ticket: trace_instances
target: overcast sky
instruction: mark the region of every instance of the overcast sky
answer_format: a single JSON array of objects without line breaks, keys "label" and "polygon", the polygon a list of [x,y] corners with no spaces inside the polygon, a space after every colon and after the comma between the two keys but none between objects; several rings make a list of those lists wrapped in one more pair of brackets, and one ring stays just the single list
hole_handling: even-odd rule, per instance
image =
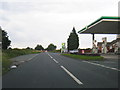
[{"label": "overcast sky", "polygon": [[[67,43],[67,39],[73,27],[74,26],[77,32],[83,28],[96,20],[102,16],[118,16],[118,1],[120,0],[1,0],[0,3],[0,25],[3,29],[7,31],[9,37],[12,42],[11,44],[12,48],[25,48],[28,46],[34,48],[37,44],[41,44],[45,49],[51,42],[57,46],[57,49],[61,48],[61,43],[63,42]],[[92,35],[86,34],[88,35],[82,34],[78,34],[79,38],[79,48],[91,48],[92,46]],[[102,37],[107,37],[107,40],[110,41],[114,40],[116,37],[116,35],[95,35],[95,39],[99,42],[103,41],[102,40]]]}]

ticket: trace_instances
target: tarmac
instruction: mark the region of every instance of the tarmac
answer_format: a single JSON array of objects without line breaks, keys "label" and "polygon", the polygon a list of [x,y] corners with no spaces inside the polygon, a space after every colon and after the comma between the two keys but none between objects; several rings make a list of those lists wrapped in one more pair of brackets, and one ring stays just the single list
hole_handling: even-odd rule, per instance
[{"label": "tarmac", "polygon": [[102,58],[103,56],[104,58],[110,60],[108,59],[112,60],[110,59],[115,60],[119,60],[120,59],[120,55],[119,55],[112,53],[108,53],[106,54],[101,54]]}]

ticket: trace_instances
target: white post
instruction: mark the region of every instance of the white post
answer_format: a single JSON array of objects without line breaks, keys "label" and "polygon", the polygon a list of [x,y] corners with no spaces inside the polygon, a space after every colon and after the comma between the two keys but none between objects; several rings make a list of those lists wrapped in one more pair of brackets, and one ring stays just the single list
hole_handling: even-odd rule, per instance
[{"label": "white post", "polygon": [[103,40],[102,48],[102,53],[107,53],[107,46],[106,48],[107,42],[107,38],[105,37],[101,39]]},{"label": "white post", "polygon": [[98,53],[97,42],[98,41],[94,40],[93,45],[93,53]]}]

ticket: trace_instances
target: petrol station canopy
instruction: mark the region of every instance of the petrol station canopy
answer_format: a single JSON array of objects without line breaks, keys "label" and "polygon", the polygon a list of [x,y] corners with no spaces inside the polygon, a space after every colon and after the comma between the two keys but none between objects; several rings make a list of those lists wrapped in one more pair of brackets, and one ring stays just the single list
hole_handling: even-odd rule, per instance
[{"label": "petrol station canopy", "polygon": [[120,34],[120,31],[117,29],[120,29],[120,17],[114,17],[102,16],[102,17],[92,23],[84,28],[77,33],[83,34],[81,33],[86,34]]}]

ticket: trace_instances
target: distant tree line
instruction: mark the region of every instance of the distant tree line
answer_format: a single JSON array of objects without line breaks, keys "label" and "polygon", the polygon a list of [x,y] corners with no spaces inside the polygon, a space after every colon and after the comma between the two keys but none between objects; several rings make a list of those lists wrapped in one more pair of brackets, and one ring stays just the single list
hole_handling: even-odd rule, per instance
[{"label": "distant tree line", "polygon": [[38,44],[35,48],[35,50],[44,50],[43,46]]},{"label": "distant tree line", "polygon": [[[67,40],[67,47],[68,51],[71,50],[73,50],[78,49],[79,43],[79,38],[74,27],[73,28],[73,29],[69,36],[69,38]],[[6,31],[4,30],[2,30],[1,26],[0,29],[0,38],[2,38],[2,40],[0,40],[0,48],[1,46],[3,50],[8,49],[8,48],[11,49],[13,49],[9,47],[11,43],[11,40],[9,40],[9,36],[8,36]],[[51,51],[56,50],[57,46],[51,43],[52,44],[49,44],[47,48],[45,48],[41,45],[37,44],[37,46],[33,49],[38,50],[46,50]],[[32,51],[33,48],[28,47],[25,49],[31,49]],[[2,47],[1,45],[2,43]]]},{"label": "distant tree line", "polygon": [[[1,26],[0,28],[0,47],[4,50],[8,49],[12,49],[13,48],[9,47],[11,43],[11,40],[9,40],[9,36],[8,36],[6,31],[4,30],[2,30]],[[57,46],[55,46],[55,45],[51,43],[51,45],[50,43],[46,49],[44,48],[43,47],[43,46],[38,44],[34,49],[37,50],[46,50],[51,51],[56,50]],[[33,50],[33,48],[27,47],[28,48],[24,48],[26,49]],[[14,48],[17,49],[19,48]]]},{"label": "distant tree line", "polygon": [[51,51],[56,50],[57,46],[55,46],[55,45],[51,43],[51,45],[50,43],[46,49],[44,48],[43,47],[43,46],[38,44],[35,48],[35,50],[46,50]]}]

